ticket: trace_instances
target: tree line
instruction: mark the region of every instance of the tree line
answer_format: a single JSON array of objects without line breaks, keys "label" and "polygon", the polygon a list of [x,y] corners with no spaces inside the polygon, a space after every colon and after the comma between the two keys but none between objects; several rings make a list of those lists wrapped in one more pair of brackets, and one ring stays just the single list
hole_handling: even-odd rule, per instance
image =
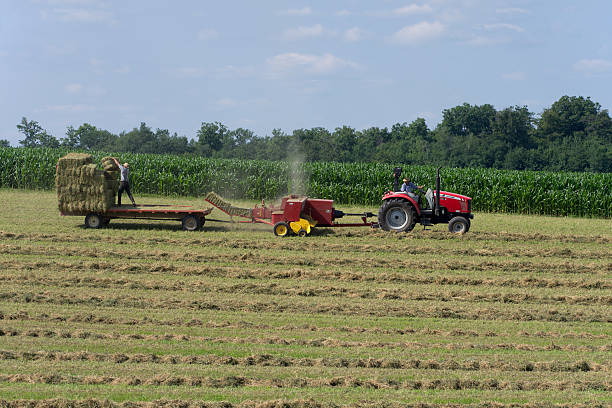
[{"label": "tree line", "polygon": [[[220,158],[280,160],[297,159],[305,161],[374,162],[510,169],[587,171],[594,172],[612,172],[612,121],[607,110],[587,97],[563,96],[537,117],[524,106],[516,106],[497,111],[491,104],[477,105],[463,104],[443,111],[443,120],[433,129],[429,129],[422,117],[410,123],[398,123],[388,128],[371,127],[360,131],[348,126],[339,127],[332,131],[319,127],[295,130],[290,134],[274,128],[272,135],[260,136],[245,128],[229,129],[221,122],[203,122],[193,139],[159,128],[154,131],[144,123],[130,131],[124,131],[117,135],[87,123],[76,128],[69,126],[64,137],[58,139],[51,135],[36,122],[24,117],[16,129],[25,136],[19,143],[25,147],[64,147],[81,150],[144,153],[168,153]],[[0,145],[8,146],[8,141],[0,141]]]}]

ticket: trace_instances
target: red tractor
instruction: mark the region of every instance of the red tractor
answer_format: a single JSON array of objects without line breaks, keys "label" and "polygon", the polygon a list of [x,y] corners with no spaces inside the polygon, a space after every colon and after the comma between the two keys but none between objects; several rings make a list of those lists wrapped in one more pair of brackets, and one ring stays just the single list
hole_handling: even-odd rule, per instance
[{"label": "red tractor", "polygon": [[448,223],[449,232],[464,234],[469,230],[473,216],[471,212],[471,198],[463,195],[444,191],[440,191],[440,168],[437,169],[436,186],[435,191],[428,189],[422,200],[418,195],[404,192],[397,192],[398,181],[401,174],[401,168],[395,168],[394,173],[394,191],[389,191],[382,196],[383,203],[378,214],[378,223],[380,228],[386,231],[405,232],[410,232],[418,221],[425,227],[440,223]]}]

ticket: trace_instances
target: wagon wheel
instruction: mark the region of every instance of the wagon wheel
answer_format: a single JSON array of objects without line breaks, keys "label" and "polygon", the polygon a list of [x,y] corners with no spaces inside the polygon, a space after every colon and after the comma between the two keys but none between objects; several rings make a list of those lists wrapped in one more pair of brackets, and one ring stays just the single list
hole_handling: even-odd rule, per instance
[{"label": "wagon wheel", "polygon": [[301,237],[305,237],[307,235],[307,231],[304,229],[300,229],[297,234],[297,235]]},{"label": "wagon wheel", "polygon": [[183,230],[192,231],[199,229],[201,225],[200,222],[199,218],[193,215],[186,215],[182,220],[182,226]]},{"label": "wagon wheel", "polygon": [[276,236],[280,236],[283,237],[288,235],[290,230],[289,225],[285,222],[281,221],[276,223],[273,228],[273,231]]},{"label": "wagon wheel", "polygon": [[88,228],[101,228],[103,225],[103,221],[101,216],[97,214],[88,214],[85,218],[85,226]]}]

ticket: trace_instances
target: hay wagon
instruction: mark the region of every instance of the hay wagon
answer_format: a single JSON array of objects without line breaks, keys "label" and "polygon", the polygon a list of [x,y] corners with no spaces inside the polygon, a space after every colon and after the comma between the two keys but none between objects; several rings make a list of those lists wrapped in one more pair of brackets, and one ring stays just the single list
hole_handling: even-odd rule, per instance
[{"label": "hay wagon", "polygon": [[211,213],[212,209],[197,209],[190,206],[148,205],[139,205],[135,207],[124,205],[120,207],[113,207],[101,213],[94,212],[75,214],[61,214],[64,215],[85,215],[85,226],[89,228],[100,228],[106,226],[113,219],[136,219],[159,220],[174,220],[181,221],[183,230],[193,231],[199,229],[205,224],[205,217]]},{"label": "hay wagon", "polygon": [[61,214],[67,216],[85,216],[85,226],[89,228],[100,228],[107,225],[113,219],[177,220],[182,222],[183,229],[191,231],[200,229],[205,222],[205,217],[213,210],[176,205],[165,205],[115,206],[115,199],[119,185],[119,169],[113,159],[109,157],[102,158],[103,169],[98,168],[91,155],[83,153],[70,153],[58,160],[56,167],[56,186],[58,197],[58,207]]}]

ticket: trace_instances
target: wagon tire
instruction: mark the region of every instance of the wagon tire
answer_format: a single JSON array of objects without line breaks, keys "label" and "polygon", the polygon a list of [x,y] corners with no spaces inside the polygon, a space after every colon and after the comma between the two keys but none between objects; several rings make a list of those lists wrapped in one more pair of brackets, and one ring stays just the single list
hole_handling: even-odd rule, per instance
[{"label": "wagon tire", "polygon": [[470,221],[465,218],[461,216],[456,216],[449,221],[448,227],[450,232],[455,233],[461,235],[465,234],[470,228]]},{"label": "wagon tire", "polygon": [[305,237],[307,235],[307,231],[304,229],[300,229],[297,234],[300,237]]},{"label": "wagon tire", "polygon": [[193,215],[186,215],[182,220],[182,226],[183,230],[189,231],[193,231],[198,230],[201,226],[200,219],[197,217]]},{"label": "wagon tire", "polygon": [[412,204],[406,201],[395,199],[384,201],[378,213],[378,221],[380,228],[385,231],[404,232],[410,232],[414,227],[416,222],[416,218]]},{"label": "wagon tire", "polygon": [[102,227],[103,225],[103,220],[101,216],[97,214],[88,214],[85,218],[85,226],[88,228],[93,228],[97,229]]},{"label": "wagon tire", "polygon": [[289,226],[286,222],[280,221],[282,222],[277,222],[273,227],[273,231],[276,237],[277,236],[284,237],[289,235],[289,230],[290,232]]}]

